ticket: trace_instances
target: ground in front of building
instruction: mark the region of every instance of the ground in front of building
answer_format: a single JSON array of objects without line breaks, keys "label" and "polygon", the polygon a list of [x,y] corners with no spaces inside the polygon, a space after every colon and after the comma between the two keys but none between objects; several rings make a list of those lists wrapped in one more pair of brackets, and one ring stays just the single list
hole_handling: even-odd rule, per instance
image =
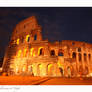
[{"label": "ground in front of building", "polygon": [[92,85],[92,78],[69,78],[55,77],[51,77],[53,78],[49,77],[38,77],[24,76],[0,76],[0,85]]}]

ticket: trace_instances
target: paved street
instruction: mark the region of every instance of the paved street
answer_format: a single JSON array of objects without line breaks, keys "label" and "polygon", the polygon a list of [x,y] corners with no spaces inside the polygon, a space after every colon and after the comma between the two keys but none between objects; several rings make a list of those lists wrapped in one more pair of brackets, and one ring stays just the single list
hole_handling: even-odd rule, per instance
[{"label": "paved street", "polygon": [[92,85],[92,78],[53,78],[51,79],[46,81],[40,84],[41,85]]},{"label": "paved street", "polygon": [[41,77],[37,77],[23,76],[25,77],[21,76],[0,76],[0,85],[92,85],[92,78],[63,78],[59,77],[55,78]]}]

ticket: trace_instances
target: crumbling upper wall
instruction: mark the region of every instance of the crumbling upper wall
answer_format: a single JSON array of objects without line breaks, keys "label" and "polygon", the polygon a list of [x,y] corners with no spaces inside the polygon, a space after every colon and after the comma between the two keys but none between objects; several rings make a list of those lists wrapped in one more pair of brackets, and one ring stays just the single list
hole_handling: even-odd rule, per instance
[{"label": "crumbling upper wall", "polygon": [[[31,16],[33,17],[30,17],[24,20],[17,24],[15,28],[14,29],[14,30],[12,34],[11,40],[17,39],[19,36],[23,36],[25,33],[25,35],[29,33],[29,34],[33,33],[31,34],[35,34],[35,33],[37,29],[38,30],[41,32],[41,26],[39,26],[35,17],[36,16]],[[33,31],[34,29],[35,31]]]},{"label": "crumbling upper wall", "polygon": [[92,44],[84,42],[79,41],[67,40],[62,40],[62,44],[65,45],[65,44],[71,46],[79,47],[83,47],[92,48]]},{"label": "crumbling upper wall", "polygon": [[11,37],[11,43],[17,40],[18,39],[22,39],[26,38],[27,35],[30,35],[32,39],[36,34],[37,36],[37,40],[42,40],[42,34],[41,36],[42,29],[40,25],[38,25],[37,20],[35,17],[36,16],[31,16],[33,17],[30,17],[22,21],[15,26],[17,27],[15,27]]},{"label": "crumbling upper wall", "polygon": [[82,48],[81,47],[89,49],[92,49],[92,44],[84,42],[71,40],[63,40],[60,42],[57,41],[52,43],[49,42],[49,45],[52,47],[57,47],[62,48],[60,47],[66,46],[72,48],[80,48],[78,47]]}]

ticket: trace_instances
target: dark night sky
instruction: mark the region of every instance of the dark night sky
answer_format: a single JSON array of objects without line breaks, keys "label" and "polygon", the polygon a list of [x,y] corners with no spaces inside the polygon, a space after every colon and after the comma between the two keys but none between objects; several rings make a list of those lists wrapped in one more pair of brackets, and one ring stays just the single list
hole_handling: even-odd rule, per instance
[{"label": "dark night sky", "polygon": [[92,8],[68,8],[62,7],[64,8],[35,8],[30,7],[26,8],[0,8],[0,56],[2,57],[4,55],[4,51],[6,47],[7,46],[12,32],[14,27],[15,27],[17,23],[24,19],[33,15],[37,16],[38,22],[42,27],[43,29],[42,28],[43,37],[44,39],[48,38],[50,40],[48,41],[53,41],[57,40],[61,41],[62,40],[70,40],[83,41],[87,42],[92,43]]}]

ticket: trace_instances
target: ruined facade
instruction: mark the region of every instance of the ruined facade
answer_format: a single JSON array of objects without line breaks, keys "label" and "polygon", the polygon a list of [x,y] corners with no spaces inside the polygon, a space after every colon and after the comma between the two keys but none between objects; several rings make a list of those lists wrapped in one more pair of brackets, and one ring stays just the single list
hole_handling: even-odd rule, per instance
[{"label": "ruined facade", "polygon": [[85,77],[90,76],[92,75],[92,44],[90,44],[83,42],[76,41],[64,40],[60,42],[55,41],[57,42],[52,43],[47,40],[43,40],[42,37],[42,29],[40,25],[38,25],[36,18],[33,16],[29,18],[22,21],[18,24],[16,26],[12,34],[12,36],[8,47],[7,47],[4,59],[3,66],[3,72],[5,72],[9,74],[10,75],[26,75],[41,76],[60,77],[77,77],[81,76]]}]

